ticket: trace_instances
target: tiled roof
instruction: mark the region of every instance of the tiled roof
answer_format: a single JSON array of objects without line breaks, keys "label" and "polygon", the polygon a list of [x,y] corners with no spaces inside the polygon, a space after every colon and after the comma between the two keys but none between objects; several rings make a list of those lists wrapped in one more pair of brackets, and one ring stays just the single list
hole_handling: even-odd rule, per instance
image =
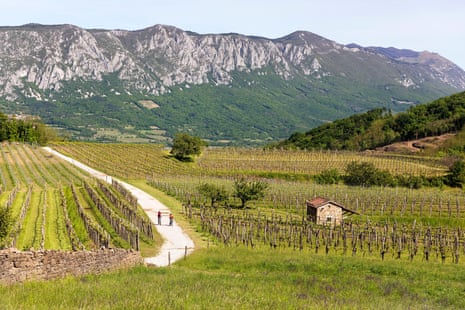
[{"label": "tiled roof", "polygon": [[351,213],[358,214],[357,212],[350,210],[346,208],[342,205],[338,203],[323,197],[316,197],[314,198],[306,201],[306,205],[311,207],[317,209],[322,206],[326,204],[330,203],[343,209],[343,211]]},{"label": "tiled roof", "polygon": [[309,201],[307,201],[307,205],[311,205],[312,207],[317,208],[329,202],[330,202],[330,200],[322,197],[317,197]]}]

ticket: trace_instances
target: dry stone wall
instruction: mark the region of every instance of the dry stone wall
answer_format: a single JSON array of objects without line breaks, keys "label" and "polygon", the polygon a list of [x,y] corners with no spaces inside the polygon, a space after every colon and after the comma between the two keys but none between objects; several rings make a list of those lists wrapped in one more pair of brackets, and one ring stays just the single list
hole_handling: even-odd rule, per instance
[{"label": "dry stone wall", "polygon": [[56,250],[38,251],[20,251],[16,249],[0,250],[0,284],[10,284],[32,280],[46,280],[60,278],[70,275],[78,276],[93,273],[98,273],[135,266],[144,263],[139,251],[118,249],[104,249],[92,251],[60,251]]}]

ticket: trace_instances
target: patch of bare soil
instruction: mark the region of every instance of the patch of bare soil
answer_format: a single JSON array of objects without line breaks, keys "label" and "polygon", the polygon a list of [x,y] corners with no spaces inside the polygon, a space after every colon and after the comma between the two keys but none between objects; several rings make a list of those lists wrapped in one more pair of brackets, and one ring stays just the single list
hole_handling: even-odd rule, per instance
[{"label": "patch of bare soil", "polygon": [[429,137],[424,138],[415,140],[399,142],[384,146],[376,149],[376,151],[385,152],[408,153],[415,153],[420,152],[426,149],[436,149],[445,143],[444,142],[456,135],[455,134],[449,133],[444,135]]}]

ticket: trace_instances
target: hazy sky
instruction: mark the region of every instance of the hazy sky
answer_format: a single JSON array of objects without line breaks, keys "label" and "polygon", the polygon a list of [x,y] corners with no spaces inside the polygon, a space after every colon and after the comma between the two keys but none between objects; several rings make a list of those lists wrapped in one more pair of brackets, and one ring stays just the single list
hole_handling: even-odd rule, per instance
[{"label": "hazy sky", "polygon": [[0,25],[13,26],[29,23],[56,24],[72,24],[85,28],[96,28],[133,30],[145,28],[157,24],[165,24],[200,33],[223,33],[234,32],[271,38],[277,38],[298,30],[310,31],[342,44],[355,43],[365,46],[375,46],[405,48],[420,51],[426,50],[438,53],[465,69],[465,0],[459,0],[74,0],[0,0]]}]

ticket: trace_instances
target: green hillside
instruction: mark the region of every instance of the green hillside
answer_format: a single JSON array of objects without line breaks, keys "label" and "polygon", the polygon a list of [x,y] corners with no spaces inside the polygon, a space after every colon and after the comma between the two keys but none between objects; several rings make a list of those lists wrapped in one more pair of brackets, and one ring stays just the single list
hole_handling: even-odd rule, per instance
[{"label": "green hillside", "polygon": [[299,31],[274,39],[236,34],[199,34],[166,25],[158,25],[134,31],[95,29],[85,29],[72,25],[46,25],[31,24],[17,27],[0,27],[0,68],[0,111],[9,114],[26,114],[38,116],[47,124],[59,129],[73,140],[108,142],[141,142],[169,144],[177,132],[187,132],[208,141],[209,145],[222,146],[260,146],[289,137],[293,132],[303,132],[332,121],[374,109],[383,108],[394,113],[404,111],[410,107],[465,90],[465,71],[447,59],[435,53],[375,47],[363,47],[355,44],[343,45],[310,32]]},{"label": "green hillside", "polygon": [[[408,98],[412,102],[418,103],[435,98],[442,93],[425,90],[408,90],[399,86],[388,89],[377,88],[370,85],[352,84],[345,78],[331,77],[309,80],[302,76],[286,80],[274,74],[243,73],[235,72],[231,85],[219,85],[207,84],[191,86],[185,85],[174,87],[167,94],[155,96],[135,91],[129,94],[123,91],[123,83],[113,76],[107,76],[105,80],[89,82],[81,81],[69,81],[64,83],[63,91],[53,95],[56,99],[52,102],[23,97],[20,104],[5,101],[1,103],[6,113],[14,113],[20,110],[24,113],[39,115],[47,124],[63,129],[64,133],[73,139],[106,142],[148,142],[167,143],[178,132],[190,132],[208,141],[210,145],[261,145],[285,138],[297,131],[305,131],[331,121],[376,108],[383,108],[397,112],[406,110],[411,105],[396,103],[392,98]],[[88,93],[104,93],[104,96],[94,96],[86,99],[76,97],[77,92]],[[149,100],[156,104],[157,108],[149,108],[140,103],[145,100]]]},{"label": "green hillside", "polygon": [[296,132],[287,139],[271,146],[283,148],[314,149],[349,150],[365,150],[387,145],[395,142],[411,140],[440,135],[447,133],[455,133],[463,129],[465,122],[465,91],[451,96],[441,98],[428,104],[415,106],[402,113],[393,114],[386,109],[374,109],[368,112],[332,122],[318,127],[304,133]]}]

